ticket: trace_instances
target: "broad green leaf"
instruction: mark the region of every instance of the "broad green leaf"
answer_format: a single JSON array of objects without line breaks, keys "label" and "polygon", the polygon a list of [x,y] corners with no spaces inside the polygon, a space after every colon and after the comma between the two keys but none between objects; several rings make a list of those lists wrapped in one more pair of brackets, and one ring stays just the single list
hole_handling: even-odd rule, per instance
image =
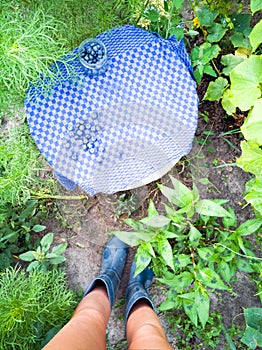
[{"label": "broad green leaf", "polygon": [[139,230],[143,231],[144,227],[145,226],[141,223],[131,218],[128,218],[124,220],[125,223],[131,227],[136,231],[141,231]]},{"label": "broad green leaf", "polygon": [[19,258],[25,261],[27,261],[31,262],[31,261],[35,260],[35,256],[32,251],[28,251],[28,252],[23,253],[19,255]]},{"label": "broad green leaf", "polygon": [[[232,95],[231,102],[235,107],[239,107],[242,111],[246,111],[250,109],[254,105],[255,101],[261,97],[261,90],[260,85],[262,82],[262,56],[251,55],[250,57],[238,65],[232,70],[230,74],[231,86],[230,90]],[[245,96],[245,98],[242,97]]]},{"label": "broad green leaf", "polygon": [[206,292],[200,293],[202,292],[198,291],[195,294],[195,300],[197,312],[200,322],[203,328],[205,328],[206,323],[209,317],[209,312],[210,302],[208,294]]},{"label": "broad green leaf", "polygon": [[[241,128],[241,130],[244,136],[247,141],[251,141],[253,143],[257,143],[258,145],[262,145],[262,120],[261,116],[262,106],[262,98],[261,98],[254,102],[254,107],[250,112],[244,123]],[[262,169],[262,158],[261,160],[261,171]],[[261,32],[262,34],[262,29]]]},{"label": "broad green leaf", "polygon": [[262,10],[262,4],[261,0],[251,0],[250,3],[250,7],[253,14],[258,11],[261,10]]},{"label": "broad green leaf", "polygon": [[199,192],[197,187],[195,183],[193,181],[193,188],[192,190],[193,198],[195,202],[199,200]]},{"label": "broad green leaf", "polygon": [[246,34],[251,30],[250,28],[251,18],[252,18],[251,14],[244,13],[241,14],[233,14],[231,17],[231,19],[234,25],[234,32],[238,32]]},{"label": "broad green leaf", "polygon": [[181,8],[184,1],[182,0],[172,0],[173,3],[176,9],[180,9]]},{"label": "broad green leaf", "polygon": [[43,252],[47,252],[49,249],[52,243],[53,243],[54,235],[53,233],[49,233],[47,234],[41,239],[40,244],[42,248]]},{"label": "broad green leaf", "polygon": [[205,73],[214,77],[217,77],[217,74],[211,66],[212,65],[208,64],[204,66],[203,71]]},{"label": "broad green leaf", "polygon": [[203,67],[204,69],[203,65],[199,65],[194,71],[194,76],[198,84],[200,84],[201,80],[203,76]]},{"label": "broad green leaf", "polygon": [[260,20],[254,27],[251,32],[249,36],[250,42],[254,52],[261,43],[262,41],[262,20]]},{"label": "broad green leaf", "polygon": [[221,40],[225,34],[227,30],[227,29],[222,26],[221,24],[217,23],[213,23],[213,25],[209,28],[208,29],[208,34],[207,38],[209,42],[217,42]]},{"label": "broad green leaf", "polygon": [[244,314],[247,326],[244,335],[241,339],[241,341],[245,344],[251,349],[256,349],[258,345],[259,347],[262,346],[262,322],[261,324],[262,316],[262,308],[248,308],[244,310]]},{"label": "broad green leaf", "polygon": [[223,217],[222,220],[223,224],[225,228],[235,227],[237,226],[237,222],[235,213],[233,209],[229,206],[227,206],[227,211],[230,213],[231,217]]},{"label": "broad green leaf", "polygon": [[180,290],[186,288],[192,284],[194,278],[193,274],[187,271],[185,271],[179,274],[174,277],[175,283],[173,285],[174,288],[178,288]]},{"label": "broad green leaf", "polygon": [[156,215],[156,216],[147,217],[140,220],[140,222],[141,222],[146,225],[149,226],[156,228],[161,228],[169,224],[171,220],[171,219],[165,216],[160,215]]},{"label": "broad green leaf", "polygon": [[206,261],[210,261],[212,257],[214,254],[214,249],[212,248],[206,247],[202,247],[204,248],[198,248],[197,251],[199,255],[202,259]]},{"label": "broad green leaf", "polygon": [[163,231],[163,237],[167,238],[165,239],[170,239],[179,237],[180,236],[176,233],[170,231],[164,230]]},{"label": "broad green leaf", "polygon": [[226,75],[229,75],[233,68],[234,68],[243,61],[243,58],[232,54],[227,54],[229,55],[223,55],[221,58],[221,62],[225,67],[222,72]]},{"label": "broad green leaf", "polygon": [[204,65],[205,65],[211,61],[212,59],[217,57],[220,52],[221,49],[220,48],[216,43],[216,45],[212,45],[209,43],[205,43],[200,46],[200,57],[203,64]]},{"label": "broad green leaf", "polygon": [[154,216],[158,215],[158,213],[152,200],[150,200],[148,208],[148,217]]},{"label": "broad green leaf", "polygon": [[262,218],[262,175],[259,177],[254,178],[256,179],[252,179],[246,183],[246,188],[248,192],[249,193],[245,196],[245,200],[251,204],[252,206],[260,215]]},{"label": "broad green leaf", "polygon": [[253,328],[259,330],[262,334],[262,308],[248,308],[244,309],[244,314],[247,325]]},{"label": "broad green leaf", "polygon": [[183,183],[171,176],[170,176],[174,189],[176,192],[178,197],[181,204],[180,207],[183,206],[187,205],[192,203],[193,199],[193,195],[192,191],[183,184]]},{"label": "broad green leaf", "polygon": [[44,231],[46,228],[46,226],[42,225],[34,225],[34,228],[33,226],[32,230],[37,233],[40,232]]},{"label": "broad green leaf", "polygon": [[159,17],[159,12],[157,10],[153,9],[146,9],[146,10],[144,14],[145,18],[146,18],[153,22],[157,22]]},{"label": "broad green leaf", "polygon": [[178,275],[173,276],[171,279],[167,279],[166,277],[162,278],[157,278],[157,280],[164,284],[168,285],[176,291],[179,292],[185,288],[186,288],[191,285],[194,279],[194,274],[187,271],[183,271],[185,272],[182,272]]},{"label": "broad green leaf", "polygon": [[169,33],[170,35],[174,35],[178,41],[184,38],[184,28],[176,27],[174,27],[170,29]]},{"label": "broad green leaf", "polygon": [[186,34],[190,36],[191,38],[195,36],[199,35],[199,32],[195,30],[191,30],[189,29]]},{"label": "broad green leaf", "polygon": [[168,266],[174,271],[176,269],[174,268],[173,255],[172,248],[170,244],[167,239],[163,239],[158,242],[158,251],[159,253],[162,257]]},{"label": "broad green leaf", "polygon": [[30,263],[27,268],[26,271],[29,272],[33,271],[33,270],[38,268],[42,265],[41,264],[39,261],[34,261]]},{"label": "broad green leaf", "polygon": [[191,191],[179,181],[177,181],[177,185],[174,185],[175,188],[173,189],[170,188],[162,185],[158,185],[163,195],[167,197],[170,202],[176,205],[181,208],[193,202],[193,195]]},{"label": "broad green leaf", "polygon": [[61,263],[65,261],[67,259],[63,256],[56,256],[58,257],[50,258],[50,263],[56,265]]},{"label": "broad green leaf", "polygon": [[[135,246],[139,245],[142,241],[150,240],[150,238],[143,233],[145,232],[138,232],[120,231],[114,231],[109,233],[112,234],[119,238],[122,241],[127,244],[131,246]],[[146,238],[148,239],[143,239]]]},{"label": "broad green leaf", "polygon": [[252,49],[249,38],[246,36],[241,32],[235,32],[232,36],[231,34],[230,40],[235,48],[239,48],[244,49],[242,48],[249,50],[251,54],[251,49]]},{"label": "broad green leaf", "polygon": [[244,243],[241,237],[238,237],[237,242],[238,240],[238,244],[240,248],[245,255],[248,255],[247,251],[244,245]]},{"label": "broad green leaf", "polygon": [[225,111],[226,111],[228,115],[232,115],[235,111],[237,106],[233,105],[232,101],[233,95],[231,89],[227,88],[229,89],[226,89],[223,95],[222,100],[222,105]]},{"label": "broad green leaf", "polygon": [[218,204],[214,202],[211,200],[203,199],[205,200],[201,200],[196,203],[195,208],[196,212],[202,215],[220,217],[231,217],[231,214]]},{"label": "broad green leaf", "polygon": [[248,261],[246,261],[242,259],[237,259],[237,268],[242,271],[249,273],[250,273],[254,272],[254,270]]},{"label": "broad green leaf", "polygon": [[208,27],[213,26],[215,20],[218,15],[218,12],[210,9],[208,6],[203,6],[197,10],[196,13],[201,26]]},{"label": "broad green leaf", "polygon": [[21,212],[19,216],[19,220],[20,222],[24,222],[24,220],[28,218],[33,216],[35,213],[36,209],[36,205],[38,201],[36,200],[31,200],[33,201],[28,201],[26,204],[26,208]]},{"label": "broad green leaf", "polygon": [[236,229],[236,233],[242,236],[246,236],[251,234],[257,231],[262,225],[262,218],[256,218],[258,219],[254,219],[248,220],[246,221],[242,224]]},{"label": "broad green leaf", "polygon": [[247,345],[249,349],[254,350],[252,349],[257,349],[257,346],[262,346],[262,333],[256,329],[255,329],[251,327],[247,326],[244,334],[242,338],[241,339],[242,342]]},{"label": "broad green leaf", "polygon": [[165,301],[161,303],[161,304],[157,309],[161,311],[164,311],[176,308],[177,304],[177,302],[172,300],[165,300]]},{"label": "broad green leaf", "polygon": [[151,261],[151,257],[149,253],[141,249],[141,247],[139,247],[136,254],[136,267],[135,276],[136,276],[140,273],[149,265]]},{"label": "broad green leaf", "polygon": [[191,224],[190,223],[189,239],[193,247],[196,247],[198,245],[199,241],[202,236],[201,232],[195,227]]},{"label": "broad green leaf", "polygon": [[180,268],[182,268],[190,264],[192,264],[192,262],[190,256],[185,254],[179,254],[174,256],[174,263]]},{"label": "broad green leaf", "polygon": [[198,322],[197,306],[195,302],[195,292],[191,292],[193,293],[187,293],[177,296],[183,300],[183,305],[185,312],[195,326],[197,326]]},{"label": "broad green leaf", "polygon": [[155,258],[156,257],[155,254],[154,250],[150,242],[145,242],[140,245],[142,246],[141,249],[143,248],[146,251],[153,257]]},{"label": "broad green leaf", "polygon": [[215,101],[220,99],[221,98],[228,83],[227,79],[220,77],[213,81],[210,82],[203,99],[206,100]]},{"label": "broad green leaf", "polygon": [[197,273],[198,277],[203,284],[210,288],[215,289],[227,290],[229,289],[224,283],[220,277],[215,271],[210,268],[204,268],[201,266],[197,268]]},{"label": "broad green leaf", "polygon": [[230,266],[227,262],[223,261],[220,261],[218,264],[218,271],[223,278],[227,283],[229,283],[232,277],[232,272],[231,274]]},{"label": "broad green leaf", "polygon": [[60,255],[61,254],[65,251],[67,247],[67,243],[62,243],[58,245],[53,247],[52,252],[54,254]]},{"label": "broad green leaf", "polygon": [[258,177],[261,175],[261,167],[262,153],[262,149],[259,148],[258,145],[249,143],[250,142],[242,141],[241,143],[242,155],[236,161],[237,165],[241,167],[244,171],[252,173]]}]

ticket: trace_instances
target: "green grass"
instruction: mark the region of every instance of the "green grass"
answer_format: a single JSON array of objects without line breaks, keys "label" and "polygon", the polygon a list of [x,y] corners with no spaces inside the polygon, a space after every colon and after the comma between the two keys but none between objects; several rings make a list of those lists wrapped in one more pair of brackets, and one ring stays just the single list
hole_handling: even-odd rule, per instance
[{"label": "green grass", "polygon": [[114,27],[129,23],[135,23],[141,4],[139,0],[116,0],[103,2],[96,0],[92,1],[76,0],[48,0],[44,1],[38,0],[15,0],[11,2],[2,0],[0,12],[0,102],[2,110],[15,105],[22,106],[26,90],[30,81],[34,81],[43,72],[48,77],[52,77],[52,73],[48,70],[49,66],[78,45],[86,38],[95,36],[104,31]]},{"label": "green grass", "polygon": [[52,330],[56,331],[64,325],[70,318],[78,302],[78,298],[75,293],[69,290],[66,283],[64,271],[50,271],[47,273],[33,272],[28,275],[24,271],[17,269],[8,269],[0,275],[0,347],[4,350],[18,349],[29,350],[39,350],[41,347],[41,343],[46,337],[48,332]]},{"label": "green grass", "polygon": [[[26,124],[22,123],[15,126],[0,135],[0,208],[8,202],[14,206],[26,202],[30,197],[31,191],[39,187],[41,181],[37,174],[43,167],[43,160],[38,151],[30,135]],[[42,183],[43,184],[52,186],[50,181],[44,180]]]}]

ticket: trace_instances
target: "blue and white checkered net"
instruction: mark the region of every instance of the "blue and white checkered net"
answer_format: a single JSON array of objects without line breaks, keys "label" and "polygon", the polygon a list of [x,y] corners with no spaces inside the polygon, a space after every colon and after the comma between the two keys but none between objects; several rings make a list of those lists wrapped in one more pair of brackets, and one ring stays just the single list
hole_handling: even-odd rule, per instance
[{"label": "blue and white checkered net", "polygon": [[[179,159],[190,151],[197,123],[198,105],[195,82],[192,77],[192,68],[183,43],[178,41],[173,37],[166,39],[134,26],[124,26],[107,31],[96,37],[106,45],[108,56],[106,71],[96,76],[89,76],[76,57],[67,64],[77,75],[78,81],[70,79],[68,67],[59,62],[60,75],[49,94],[45,94],[42,89],[43,81],[29,89],[25,103],[31,133],[37,145],[55,171],[59,180],[66,188],[71,189],[78,185],[89,194],[94,194],[99,192],[112,193],[140,186],[162,177]],[[79,48],[77,48],[67,56],[73,58]]]}]

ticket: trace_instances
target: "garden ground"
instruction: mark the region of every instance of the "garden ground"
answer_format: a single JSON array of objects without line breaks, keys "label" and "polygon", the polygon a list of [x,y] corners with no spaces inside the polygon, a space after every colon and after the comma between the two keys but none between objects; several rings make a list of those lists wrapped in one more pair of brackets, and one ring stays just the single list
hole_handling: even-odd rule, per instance
[{"label": "garden ground", "polygon": [[[129,191],[126,197],[121,200],[119,194],[113,195],[106,195],[100,194],[81,201],[56,201],[58,219],[50,219],[47,230],[55,233],[56,243],[68,242],[66,266],[70,287],[84,290],[89,282],[99,273],[103,247],[108,238],[108,233],[115,230],[128,229],[122,220],[130,214],[133,218],[140,218],[146,215],[146,209],[149,198],[153,198],[156,205],[161,212],[161,194],[154,183]],[[220,198],[227,199],[229,204],[235,211],[239,224],[253,217],[253,213],[249,207],[244,207],[243,194],[249,175],[233,164],[236,158],[240,156],[240,133],[226,133],[229,131],[238,129],[240,121],[232,118],[225,119],[223,111],[219,104],[204,102],[200,105],[200,114],[197,132],[191,152],[178,163],[169,173],[183,182],[190,187],[193,180],[197,184],[202,198]],[[219,310],[223,317],[223,321],[226,328],[240,324],[244,325],[243,308],[260,307],[259,297],[255,296],[256,288],[244,273],[238,273],[234,288],[235,296],[230,296],[228,292],[223,292],[220,299],[215,294],[211,296],[211,312]],[[112,313],[108,327],[108,344],[114,348],[125,349],[124,334],[124,297],[125,289],[128,279],[130,266],[135,252],[135,248],[130,248],[126,266],[118,295]],[[163,314],[159,313],[169,341],[176,349],[176,333],[168,323]],[[151,295],[157,307],[164,299],[164,291],[154,283],[151,289]],[[62,195],[82,194],[80,188],[73,193],[59,187]],[[200,342],[196,337],[189,346],[194,350]],[[170,181],[168,174],[158,181],[165,184]],[[208,112],[208,121],[206,122],[201,114],[204,110]],[[222,339],[221,346],[215,349],[226,349]]]}]

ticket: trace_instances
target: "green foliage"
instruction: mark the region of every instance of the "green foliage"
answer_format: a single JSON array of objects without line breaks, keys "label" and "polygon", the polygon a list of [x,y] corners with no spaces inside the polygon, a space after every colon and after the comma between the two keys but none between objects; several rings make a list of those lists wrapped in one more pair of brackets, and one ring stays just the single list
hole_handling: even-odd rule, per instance
[{"label": "green foliage", "polygon": [[241,341],[249,347],[249,349],[255,349],[258,347],[262,347],[262,326],[261,322],[262,318],[262,308],[249,308],[244,310],[244,314],[246,323],[246,329],[244,335],[241,340]]},{"label": "green foliage", "polygon": [[[20,254],[19,259],[30,262],[27,268],[28,273],[34,269],[46,272],[49,269],[54,265],[58,265],[64,262],[67,259],[62,255],[67,247],[67,243],[62,243],[53,247],[50,252],[50,248],[53,242],[54,238],[54,233],[48,233],[41,239],[40,244],[35,251],[30,250],[30,251]],[[39,225],[34,228],[37,233],[42,231],[47,227]]]},{"label": "green foliage", "polygon": [[10,103],[10,98],[14,104],[17,99],[20,104],[30,81],[35,79],[41,72],[48,72],[48,66],[66,52],[65,46],[65,42],[59,35],[56,29],[58,22],[55,20],[50,11],[44,11],[40,8],[33,12],[27,11],[27,7],[23,1],[13,1],[11,2],[5,2],[1,4],[0,21],[0,30],[1,34],[0,47],[0,97],[1,107]]},{"label": "green foliage", "polygon": [[[37,79],[40,73],[49,79],[49,84],[43,85],[48,92],[56,76],[51,69],[49,65],[61,59],[70,71],[70,67],[62,57],[78,45],[86,38],[93,37],[106,30],[130,22],[135,23],[137,10],[141,8],[141,3],[137,0],[131,0],[123,5],[123,1],[114,0],[109,2],[77,0],[49,0],[45,1],[37,0],[1,1],[0,20],[0,100],[1,109],[7,109],[14,106],[21,106],[29,83]],[[71,71],[70,75],[75,76],[75,72]]]},{"label": "green foliage", "polygon": [[0,209],[0,270],[4,269],[12,264],[13,256],[22,252],[26,249],[32,248],[32,232],[36,232],[37,225],[44,217],[44,213],[39,206],[39,202],[35,200],[29,200],[24,204],[19,206],[13,207],[8,204]]},{"label": "green foliage", "polygon": [[139,24],[143,25],[145,21],[147,23],[147,28],[149,30],[158,33],[165,38],[167,38],[170,36],[175,35],[178,40],[182,39],[184,36],[184,29],[180,26],[183,21],[181,12],[182,8],[183,2],[182,0],[174,0],[170,1],[163,1],[163,7],[159,1],[158,6],[156,6],[154,1],[147,1],[147,5],[142,14]]},{"label": "green foliage", "polygon": [[176,179],[171,177],[173,188],[159,185],[161,191],[168,201],[165,205],[165,215],[159,215],[152,201],[149,206],[147,217],[137,221],[130,219],[124,220],[135,232],[121,231],[112,232],[123,241],[132,246],[138,246],[136,256],[137,269],[136,274],[143,271],[150,263],[155,273],[158,281],[169,288],[166,299],[160,306],[159,310],[182,309],[196,327],[199,323],[204,328],[208,320],[210,302],[209,295],[211,291],[223,290],[231,291],[231,282],[238,269],[250,273],[259,273],[261,266],[253,251],[251,245],[246,237],[255,233],[262,225],[262,219],[255,219],[249,220],[237,227],[237,223],[234,212],[228,205],[225,209],[223,205],[228,201],[224,200],[217,200],[200,199],[197,187],[193,184],[193,190],[189,189]]},{"label": "green foliage", "polygon": [[44,273],[34,271],[29,274],[17,268],[13,269],[9,268],[0,274],[0,347],[4,350],[16,349],[31,350],[38,350],[43,346],[50,333],[58,330],[69,320],[78,301],[76,295],[68,289],[64,272],[55,270]]},{"label": "green foliage", "polygon": [[250,180],[246,185],[247,191],[248,192],[245,198],[247,202],[251,204],[256,211],[258,215],[262,216],[262,172],[262,149],[261,151],[262,141],[261,135],[262,127],[261,118],[262,98],[258,99],[260,100],[255,101],[253,109],[250,112],[245,122],[241,128],[241,130],[246,140],[241,142],[242,153],[241,157],[237,159],[237,164],[244,170],[253,174],[254,174],[255,178]]},{"label": "green foliage", "polygon": [[[262,153],[261,149],[262,143],[261,135],[262,129],[261,116],[262,100],[262,61],[260,47],[262,40],[261,34],[262,26],[262,19],[257,23],[251,31],[250,25],[251,15],[245,14],[231,16],[231,22],[234,26],[234,31],[229,38],[231,42],[236,50],[235,55],[231,53],[221,56],[221,62],[224,67],[220,75],[215,81],[210,83],[203,99],[213,101],[217,101],[221,99],[222,105],[228,115],[233,115],[238,107],[241,111],[250,111],[241,129],[245,140],[241,142],[242,155],[236,162],[244,171],[252,173],[255,177],[250,180],[246,185],[247,193],[244,200],[250,203],[258,215],[262,216],[262,202],[261,198],[262,188]],[[207,19],[203,19],[202,25],[211,25],[211,14]],[[251,4],[254,13],[260,7],[254,0]],[[198,71],[198,66],[195,72],[198,83],[201,76]],[[240,53],[242,57],[238,56]]]},{"label": "green foliage", "polygon": [[30,199],[30,191],[36,187],[37,187],[40,181],[36,176],[37,171],[41,169],[42,165],[41,159],[39,157],[39,151],[37,150],[33,141],[29,134],[28,127],[24,124],[15,123],[19,124],[14,127],[10,128],[9,132],[4,132],[0,133],[0,208],[6,206],[7,203],[15,207],[15,206],[23,204]]},{"label": "green foliage", "polygon": [[191,57],[193,67],[196,67],[194,74],[196,81],[200,84],[202,78],[204,73],[215,77],[217,76],[216,72],[214,70],[211,65],[211,61],[218,56],[218,55],[220,51],[220,47],[217,45],[212,45],[206,42],[199,46],[196,46],[192,49],[190,57]]},{"label": "green foliage", "polygon": [[219,348],[222,339],[221,334],[223,329],[223,325],[221,319],[221,315],[217,312],[210,314],[204,330],[200,325],[195,326],[187,317],[180,312],[175,312],[175,318],[174,315],[174,311],[165,311],[164,314],[169,326],[169,330],[171,330],[174,335],[176,339],[176,346],[178,349],[189,350],[193,349],[195,350],[210,349],[214,349]]}]

